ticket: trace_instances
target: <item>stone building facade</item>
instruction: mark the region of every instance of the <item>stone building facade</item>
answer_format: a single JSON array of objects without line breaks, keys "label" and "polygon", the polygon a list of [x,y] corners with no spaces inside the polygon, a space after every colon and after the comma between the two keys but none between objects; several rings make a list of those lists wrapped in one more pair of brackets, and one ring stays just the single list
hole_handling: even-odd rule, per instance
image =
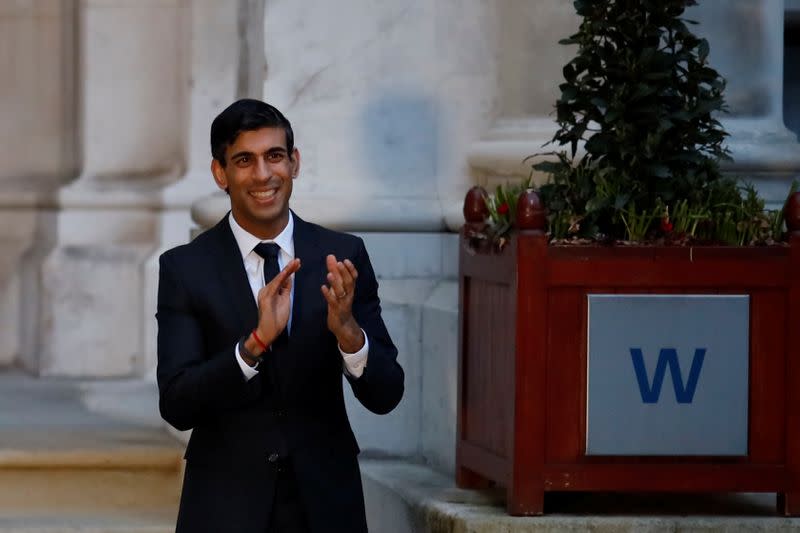
[{"label": "stone building facade", "polygon": [[[155,303],[158,255],[224,216],[228,199],[216,190],[209,172],[208,130],[213,116],[239,96],[261,97],[283,110],[294,125],[304,165],[294,191],[293,206],[305,219],[364,236],[380,279],[386,317],[407,372],[407,397],[396,413],[378,420],[351,408],[364,449],[424,459],[446,473],[453,468],[457,350],[456,231],[461,224],[461,200],[469,186],[528,176],[529,164],[521,160],[539,151],[556,129],[551,116],[562,67],[574,51],[556,43],[575,29],[577,20],[570,0],[404,0],[395,2],[306,0],[22,0],[0,3],[0,139],[0,366],[16,366],[41,376],[133,377],[152,382],[155,364]],[[727,169],[754,181],[772,204],[779,202],[793,177],[800,176],[800,0],[735,0],[704,3],[691,11],[712,44],[711,62],[729,79],[730,114],[723,118],[735,161]]]}]

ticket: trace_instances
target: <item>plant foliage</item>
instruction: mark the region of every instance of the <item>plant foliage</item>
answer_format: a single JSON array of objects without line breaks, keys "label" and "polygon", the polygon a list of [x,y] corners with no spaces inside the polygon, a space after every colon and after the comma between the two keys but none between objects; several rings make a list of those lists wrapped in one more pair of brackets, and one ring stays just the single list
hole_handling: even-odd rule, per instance
[{"label": "plant foliage", "polygon": [[[730,228],[748,224],[763,213],[763,205],[751,187],[742,192],[735,181],[721,174],[718,162],[729,157],[724,141],[727,134],[714,116],[726,110],[723,94],[726,82],[708,63],[709,43],[689,30],[693,22],[682,18],[686,7],[697,4],[695,0],[575,0],[574,7],[583,19],[577,32],[560,43],[579,46],[576,56],[563,67],[564,82],[559,85],[561,95],[556,104],[556,118],[559,128],[552,141],[570,150],[553,154],[556,160],[539,163],[533,168],[549,173],[552,179],[538,191],[549,210],[550,235],[556,239],[572,237],[637,240],[674,234],[676,224],[693,238],[750,244],[742,230],[733,237]],[[579,144],[583,143],[585,154],[577,158]],[[750,237],[759,233],[747,230]]]}]

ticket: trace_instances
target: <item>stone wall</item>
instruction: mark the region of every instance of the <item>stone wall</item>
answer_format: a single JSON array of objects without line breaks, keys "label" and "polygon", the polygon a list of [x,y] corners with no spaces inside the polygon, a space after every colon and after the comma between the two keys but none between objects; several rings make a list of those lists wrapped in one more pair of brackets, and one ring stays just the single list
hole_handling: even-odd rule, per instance
[{"label": "stone wall", "polygon": [[[0,180],[0,365],[17,364],[34,373],[87,377],[152,376],[155,365],[155,304],[158,254],[187,240],[195,222],[205,228],[226,213],[227,198],[216,190],[209,172],[208,130],[213,116],[238,96],[262,97],[284,110],[293,123],[304,166],[295,188],[294,206],[306,219],[364,235],[381,281],[386,320],[398,344],[407,374],[407,398],[397,412],[383,419],[368,415],[351,401],[349,408],[366,452],[419,457],[445,471],[452,471],[455,419],[457,319],[455,230],[461,225],[461,199],[469,186],[526,177],[531,169],[522,159],[540,150],[556,129],[551,116],[562,66],[573,50],[555,43],[575,30],[578,22],[569,0],[402,0],[393,2],[306,0],[32,0],[28,2],[0,2],[0,67],[7,76],[0,82],[1,156]],[[712,43],[712,62],[731,79],[731,145],[737,164],[728,170],[753,177],[774,205],[800,167],[797,139],[783,124],[797,129],[796,69],[784,67],[782,43],[784,4],[781,0],[739,0],[702,4],[697,12]],[[787,13],[800,13],[797,0],[786,0]],[[785,63],[797,62],[795,44]]]},{"label": "stone wall", "polygon": [[0,8],[0,65],[7,75],[0,84],[0,97],[3,167],[0,171],[0,305],[0,365],[16,364],[38,374],[81,376],[140,376],[151,372],[155,364],[154,333],[155,257],[161,249],[187,241],[191,223],[189,212],[192,202],[214,189],[208,174],[208,127],[213,116],[236,96],[239,49],[237,18],[241,7],[236,0],[33,0],[29,2],[4,2]]},{"label": "stone wall", "polygon": [[723,164],[723,170],[753,183],[767,201],[768,207],[777,208],[784,202],[789,185],[794,178],[800,175],[800,148],[796,134],[787,128],[784,117],[784,33],[785,6],[783,0],[734,0],[724,3],[706,3],[688,10],[687,16],[698,20],[697,33],[708,39],[711,45],[709,61],[727,80],[725,97],[730,111],[719,118],[723,126],[731,136],[726,140],[734,161]]}]

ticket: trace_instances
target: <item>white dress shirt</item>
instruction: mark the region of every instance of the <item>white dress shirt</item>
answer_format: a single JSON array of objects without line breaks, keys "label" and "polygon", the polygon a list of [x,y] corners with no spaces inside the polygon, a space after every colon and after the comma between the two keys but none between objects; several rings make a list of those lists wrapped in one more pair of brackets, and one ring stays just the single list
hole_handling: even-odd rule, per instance
[{"label": "white dress shirt", "polygon": [[[279,268],[283,269],[285,265],[295,257],[293,236],[294,220],[290,211],[287,225],[275,239],[263,241],[249,233],[238,224],[231,213],[228,218],[231,229],[241,253],[248,280],[255,301],[260,290],[264,285],[264,259],[255,252],[254,248],[261,242],[273,242],[279,246],[280,250],[278,261]],[[367,363],[369,344],[367,336],[364,331],[365,344],[358,352],[351,354],[346,353],[338,346],[343,359],[343,371],[357,379],[361,376]],[[237,343],[235,350],[235,356],[244,376],[248,381],[258,374],[257,367],[250,367],[241,357]],[[290,314],[286,332],[291,332],[292,315],[290,306]],[[294,284],[292,284],[290,297],[292,307],[294,299]]]}]

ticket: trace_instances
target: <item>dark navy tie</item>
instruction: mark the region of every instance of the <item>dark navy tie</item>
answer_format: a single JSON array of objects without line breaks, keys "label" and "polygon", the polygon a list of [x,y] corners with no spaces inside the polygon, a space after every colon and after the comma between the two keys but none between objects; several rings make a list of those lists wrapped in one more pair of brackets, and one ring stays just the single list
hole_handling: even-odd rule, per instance
[{"label": "dark navy tie", "polygon": [[278,260],[278,256],[281,248],[274,242],[267,243],[261,242],[254,249],[255,252],[264,259],[264,281],[267,285],[280,271]]}]

